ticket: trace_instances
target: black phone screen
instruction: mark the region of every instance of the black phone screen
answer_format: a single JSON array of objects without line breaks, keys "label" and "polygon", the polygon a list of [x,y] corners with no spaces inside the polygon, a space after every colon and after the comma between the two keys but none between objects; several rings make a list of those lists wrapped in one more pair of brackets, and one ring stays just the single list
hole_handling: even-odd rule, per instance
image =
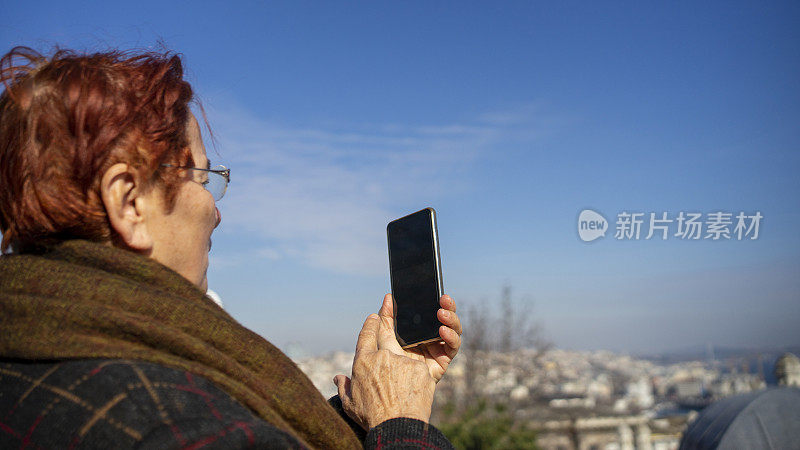
[{"label": "black phone screen", "polygon": [[439,298],[442,294],[434,211],[428,208],[389,223],[387,227],[392,292],[395,303],[395,323],[398,340],[402,346],[410,346],[416,343],[438,338],[438,330],[440,323],[437,317],[439,306]]}]

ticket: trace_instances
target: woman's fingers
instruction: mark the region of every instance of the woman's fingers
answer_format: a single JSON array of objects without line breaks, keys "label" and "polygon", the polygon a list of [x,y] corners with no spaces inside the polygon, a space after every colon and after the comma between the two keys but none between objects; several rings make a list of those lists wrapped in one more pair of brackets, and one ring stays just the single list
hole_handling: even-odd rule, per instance
[{"label": "woman's fingers", "polygon": [[440,306],[444,309],[451,311],[455,313],[456,311],[456,306],[455,302],[450,296],[445,294],[440,297]]},{"label": "woman's fingers", "polygon": [[460,336],[462,333],[462,327],[460,319],[456,313],[452,311],[445,309],[439,309],[437,312],[437,317],[442,324],[451,329]]},{"label": "woman's fingers", "polygon": [[378,351],[378,335],[380,327],[380,317],[376,314],[370,314],[365,321],[359,334],[355,349],[356,359],[362,351]]},{"label": "woman's fingers", "polygon": [[363,419],[359,415],[352,398],[352,390],[351,379],[344,375],[336,375],[333,379],[334,384],[337,386],[338,394],[342,403],[342,407],[347,415],[366,430],[369,430]]},{"label": "woman's fingers", "polygon": [[441,338],[451,349],[458,350],[461,344],[461,336],[455,331],[451,328],[441,326],[439,329],[439,335]]},{"label": "woman's fingers", "polygon": [[343,403],[350,400],[350,396],[351,388],[350,389],[351,382],[350,378],[344,375],[336,375],[333,379],[334,384],[337,386],[339,396]]},{"label": "woman's fingers", "polygon": [[438,382],[442,378],[450,363],[455,355],[456,351],[447,344],[442,342],[437,342],[428,345],[425,350],[426,357],[431,359],[437,366],[429,365],[431,376]]}]

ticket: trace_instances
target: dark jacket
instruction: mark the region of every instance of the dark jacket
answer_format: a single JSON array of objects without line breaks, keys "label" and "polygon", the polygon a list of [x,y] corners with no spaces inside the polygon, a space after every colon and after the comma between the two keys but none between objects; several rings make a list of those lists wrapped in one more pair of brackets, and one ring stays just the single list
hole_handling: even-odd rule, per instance
[{"label": "dark jacket", "polygon": [[[251,448],[304,448],[294,438],[255,416],[252,412],[205,378],[184,371],[146,362],[116,359],[91,359],[54,362],[30,362],[0,358],[0,448],[66,449],[79,448],[143,448],[228,449]],[[364,447],[372,449],[417,448],[433,449],[453,447],[435,427],[414,419],[391,419],[370,430],[364,440]]]}]

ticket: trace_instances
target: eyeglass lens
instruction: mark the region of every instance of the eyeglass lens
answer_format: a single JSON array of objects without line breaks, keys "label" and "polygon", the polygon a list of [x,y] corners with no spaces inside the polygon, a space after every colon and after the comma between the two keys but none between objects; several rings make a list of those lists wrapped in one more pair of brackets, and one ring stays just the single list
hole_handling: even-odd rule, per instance
[{"label": "eyeglass lens", "polygon": [[[210,192],[216,201],[220,200],[224,195],[226,191],[227,185],[227,180],[222,174],[214,172],[207,172],[208,181],[205,185],[206,189]],[[215,170],[224,169],[224,166],[217,166],[213,168]]]}]

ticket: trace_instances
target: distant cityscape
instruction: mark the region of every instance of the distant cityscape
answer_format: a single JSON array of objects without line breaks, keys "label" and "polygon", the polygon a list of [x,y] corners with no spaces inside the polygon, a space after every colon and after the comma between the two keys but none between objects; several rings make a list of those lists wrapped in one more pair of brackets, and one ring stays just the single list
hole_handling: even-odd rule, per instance
[{"label": "distant cityscape", "polygon": [[[665,355],[644,358],[603,351],[577,351],[554,349],[543,352],[520,350],[509,352],[487,351],[461,354],[454,360],[445,377],[437,387],[432,424],[444,420],[443,407],[482,398],[505,404],[515,420],[524,422],[537,431],[536,445],[544,450],[660,450],[677,449],[682,433],[703,407],[721,398],[762,389],[779,382],[776,373],[782,374],[784,384],[800,385],[800,361],[796,356],[798,348],[765,351],[724,349],[715,351],[710,346],[703,354]],[[335,374],[350,374],[353,353],[336,352],[329,355],[296,359],[297,363],[326,398],[336,394],[332,379]]]}]

